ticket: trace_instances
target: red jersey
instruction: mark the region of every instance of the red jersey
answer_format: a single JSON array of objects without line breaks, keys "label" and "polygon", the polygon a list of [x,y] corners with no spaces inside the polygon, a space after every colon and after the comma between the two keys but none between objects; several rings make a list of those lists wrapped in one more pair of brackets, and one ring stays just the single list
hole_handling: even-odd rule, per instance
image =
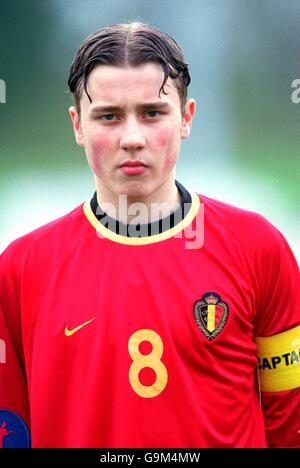
[{"label": "red jersey", "polygon": [[[87,202],[67,215],[16,240],[2,254],[0,264],[0,408],[20,416],[30,429],[32,447],[235,447],[300,446],[300,354],[299,271],[296,261],[283,236],[260,215],[233,207],[206,197],[193,194],[191,208],[181,222],[171,229],[149,237],[127,237],[113,233],[98,221]],[[0,413],[3,443],[11,437],[9,425]],[[262,403],[257,382],[259,367]]]}]

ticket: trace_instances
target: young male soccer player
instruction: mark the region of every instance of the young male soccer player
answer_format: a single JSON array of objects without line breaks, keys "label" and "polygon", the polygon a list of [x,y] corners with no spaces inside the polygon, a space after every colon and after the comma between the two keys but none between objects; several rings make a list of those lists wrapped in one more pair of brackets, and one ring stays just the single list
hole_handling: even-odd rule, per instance
[{"label": "young male soccer player", "polygon": [[92,199],[65,216],[13,242],[1,256],[0,281],[0,423],[3,446],[26,446],[41,447],[300,447],[300,357],[299,270],[292,252],[281,234],[261,216],[191,192],[175,180],[175,168],[181,141],[189,136],[196,103],[186,97],[190,76],[181,50],[172,38],[157,29],[136,22],[104,29],[87,38],[76,55],[70,70],[69,87],[75,98],[75,106],[70,108],[76,141],[84,149],[96,183],[96,191]]}]

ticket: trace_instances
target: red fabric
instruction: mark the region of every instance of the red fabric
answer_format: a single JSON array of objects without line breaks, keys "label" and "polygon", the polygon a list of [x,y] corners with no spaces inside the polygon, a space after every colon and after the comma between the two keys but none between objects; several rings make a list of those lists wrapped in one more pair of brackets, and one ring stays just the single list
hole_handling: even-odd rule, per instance
[{"label": "red fabric", "polygon": [[[5,340],[7,361],[0,364],[0,407],[16,412],[31,425],[32,447],[266,447],[264,419],[254,384],[256,372],[256,347],[253,336],[270,336],[299,325],[299,269],[286,241],[276,229],[260,216],[202,196],[204,207],[204,246],[198,249],[186,249],[186,238],[182,236],[143,246],[124,245],[99,237],[85,216],[81,205],[66,216],[13,242],[0,257],[0,339]],[[299,421],[299,390],[263,395],[268,445],[273,446],[300,446]],[[167,372],[167,383],[158,396],[143,398],[133,388],[129,376],[133,360],[128,350],[129,340],[138,330],[153,330],[162,340],[163,352],[160,358],[156,345],[140,344],[139,353],[145,355],[152,351],[154,362],[145,360],[138,379],[143,385],[151,385],[157,377],[151,366],[157,366],[160,376],[162,363]],[[192,306],[207,292],[215,292],[229,306],[229,315],[224,329],[210,342],[195,323]],[[95,318],[71,336],[65,336],[65,327],[71,330]]]}]

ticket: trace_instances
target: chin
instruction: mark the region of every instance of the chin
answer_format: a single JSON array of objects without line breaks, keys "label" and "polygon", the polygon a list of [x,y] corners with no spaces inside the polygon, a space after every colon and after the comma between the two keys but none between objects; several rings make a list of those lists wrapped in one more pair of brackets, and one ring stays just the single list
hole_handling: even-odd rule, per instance
[{"label": "chin", "polygon": [[132,199],[137,199],[147,197],[151,192],[150,188],[147,183],[139,181],[130,181],[130,182],[123,185],[125,186],[121,188],[120,193],[120,194],[125,195],[129,198]]}]

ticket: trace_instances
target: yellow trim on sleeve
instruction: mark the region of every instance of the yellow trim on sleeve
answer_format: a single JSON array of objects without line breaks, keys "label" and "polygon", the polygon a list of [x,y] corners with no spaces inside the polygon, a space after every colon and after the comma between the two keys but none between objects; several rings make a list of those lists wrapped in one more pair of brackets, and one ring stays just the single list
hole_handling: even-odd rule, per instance
[{"label": "yellow trim on sleeve", "polygon": [[270,337],[256,337],[255,340],[257,345],[258,365],[261,391],[266,392],[273,392],[286,391],[300,387],[300,325],[292,329]]}]

